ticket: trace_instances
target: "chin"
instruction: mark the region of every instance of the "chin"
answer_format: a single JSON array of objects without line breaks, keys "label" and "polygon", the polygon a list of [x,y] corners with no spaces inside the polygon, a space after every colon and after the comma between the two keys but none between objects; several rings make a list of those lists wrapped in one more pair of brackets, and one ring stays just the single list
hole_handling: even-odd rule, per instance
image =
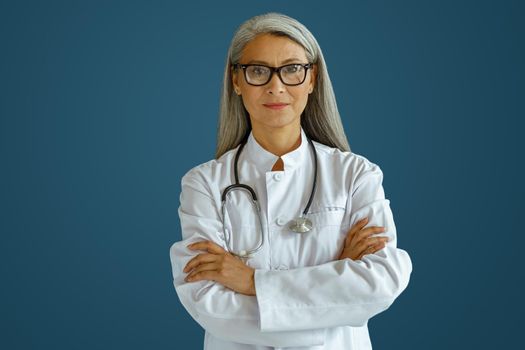
[{"label": "chin", "polygon": [[284,116],[268,116],[262,122],[261,120],[257,121],[257,123],[269,128],[281,128],[290,126],[296,124],[300,124],[299,120],[296,119],[296,118]]}]

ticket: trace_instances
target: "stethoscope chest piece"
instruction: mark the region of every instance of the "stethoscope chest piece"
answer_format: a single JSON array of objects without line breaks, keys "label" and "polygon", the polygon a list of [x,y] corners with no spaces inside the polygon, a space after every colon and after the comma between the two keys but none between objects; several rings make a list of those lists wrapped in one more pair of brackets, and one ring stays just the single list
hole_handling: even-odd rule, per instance
[{"label": "stethoscope chest piece", "polygon": [[289,229],[294,232],[299,233],[304,233],[309,232],[312,228],[312,221],[305,217],[299,217],[299,218],[292,220],[289,226]]},{"label": "stethoscope chest piece", "polygon": [[[246,143],[245,139],[240,145],[235,155],[234,166],[235,183],[226,187],[222,193],[221,199],[222,203],[222,222],[225,232],[225,241],[228,251],[245,262],[261,249],[265,242],[264,235],[263,219],[261,217],[261,209],[255,192],[250,186],[239,182],[238,167],[238,163],[239,157]],[[258,244],[255,248],[248,250],[241,250],[235,253],[231,248],[232,233],[227,234],[226,223],[225,219],[227,215],[226,202],[228,195],[235,190],[241,190],[250,194],[251,201],[257,213],[260,231],[260,240]],[[306,217],[314,196],[316,188],[317,176],[317,154],[314,143],[310,138],[306,137],[312,149],[314,158],[314,175],[311,193],[305,208],[300,217],[291,221],[288,227],[292,232],[301,233],[310,232],[313,226],[311,220]]]}]

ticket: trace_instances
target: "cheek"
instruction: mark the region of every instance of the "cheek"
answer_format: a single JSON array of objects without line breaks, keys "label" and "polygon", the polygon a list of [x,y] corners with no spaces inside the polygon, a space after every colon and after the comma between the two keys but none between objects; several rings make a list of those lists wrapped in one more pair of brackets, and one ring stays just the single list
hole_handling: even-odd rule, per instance
[{"label": "cheek", "polygon": [[249,93],[243,93],[242,98],[244,106],[248,113],[252,118],[259,119],[266,113],[265,108],[261,103],[262,100],[260,94],[256,92],[251,92]]},{"label": "cheek", "polygon": [[295,99],[295,103],[296,109],[298,112],[302,112],[304,109],[307,103],[308,99],[308,90],[304,90],[306,91],[296,94]]},{"label": "cheek", "polygon": [[258,104],[259,98],[258,94],[257,94],[253,92],[244,92],[242,95],[244,105],[248,112],[252,111],[253,112],[257,107],[258,109],[259,102]]}]

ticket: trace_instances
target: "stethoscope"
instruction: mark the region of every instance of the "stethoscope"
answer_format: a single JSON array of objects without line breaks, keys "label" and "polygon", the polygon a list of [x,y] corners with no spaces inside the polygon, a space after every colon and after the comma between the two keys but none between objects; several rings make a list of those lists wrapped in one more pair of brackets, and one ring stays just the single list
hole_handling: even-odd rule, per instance
[{"label": "stethoscope", "polygon": [[[225,232],[225,240],[228,250],[231,254],[243,259],[249,258],[254,254],[260,250],[264,243],[264,234],[261,216],[261,209],[255,191],[248,185],[239,183],[238,168],[238,160],[247,140],[246,138],[240,145],[235,155],[234,166],[235,184],[230,185],[224,189],[221,198],[222,204],[221,208],[222,216],[222,221]],[[258,219],[261,235],[258,245],[254,248],[250,250],[241,250],[235,253],[231,248],[231,233],[227,232],[225,223],[226,209],[226,202],[227,196],[236,190],[240,190],[248,192],[250,195],[252,204],[258,214]],[[313,226],[312,221],[306,217],[315,193],[317,177],[317,152],[312,140],[310,138],[306,137],[312,149],[314,157],[314,178],[312,188],[309,199],[305,208],[299,217],[291,221],[288,227],[292,231],[298,233],[305,233],[310,231]]]}]

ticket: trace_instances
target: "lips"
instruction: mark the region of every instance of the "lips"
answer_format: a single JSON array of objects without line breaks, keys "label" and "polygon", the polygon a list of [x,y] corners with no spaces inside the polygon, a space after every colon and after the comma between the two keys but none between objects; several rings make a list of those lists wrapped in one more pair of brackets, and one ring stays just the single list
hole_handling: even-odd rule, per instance
[{"label": "lips", "polygon": [[284,103],[267,103],[262,105],[266,106],[265,107],[273,109],[282,109],[289,105],[290,104]]}]

